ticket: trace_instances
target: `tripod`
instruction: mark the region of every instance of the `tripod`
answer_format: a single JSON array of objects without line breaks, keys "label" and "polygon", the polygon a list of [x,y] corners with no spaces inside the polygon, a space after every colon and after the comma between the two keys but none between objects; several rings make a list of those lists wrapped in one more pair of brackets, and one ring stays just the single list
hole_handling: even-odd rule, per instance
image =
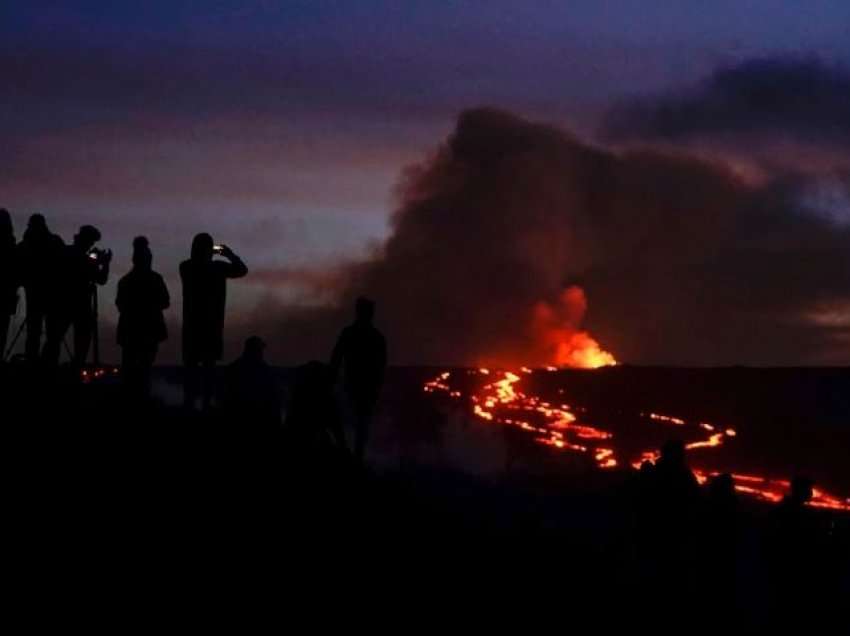
[{"label": "tripod", "polygon": [[[27,328],[27,318],[25,315],[22,319],[15,335],[8,346],[5,352],[0,351],[0,356],[2,356],[2,361],[8,361],[17,342],[23,333]],[[63,336],[63,345],[66,353],[69,359],[73,359],[72,354],[67,342],[67,338]],[[96,313],[97,302],[96,295],[95,298],[95,311]],[[97,316],[95,312],[95,321]],[[95,329],[95,335],[97,332]]]},{"label": "tripod", "polygon": [[93,362],[95,366],[100,367],[99,335],[99,314],[98,309],[99,305],[98,294],[98,289],[97,285],[94,285],[92,291],[91,299],[92,303],[92,342]]},{"label": "tripod", "polygon": [[6,350],[3,354],[3,361],[7,361],[9,359],[10,355],[22,333],[26,327],[26,319],[24,316],[17,331],[10,344]]},{"label": "tripod", "polygon": [[[2,360],[4,361],[8,361],[15,346],[21,335],[26,329],[26,323],[27,325],[26,317],[24,317],[15,335],[3,355]],[[71,360],[72,358],[72,354],[69,346],[67,342],[67,338],[63,338],[63,345],[66,353]]]}]

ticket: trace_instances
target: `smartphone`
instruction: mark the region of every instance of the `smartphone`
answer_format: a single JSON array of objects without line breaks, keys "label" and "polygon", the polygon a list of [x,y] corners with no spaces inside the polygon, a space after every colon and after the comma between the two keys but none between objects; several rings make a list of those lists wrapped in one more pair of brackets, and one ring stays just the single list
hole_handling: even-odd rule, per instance
[{"label": "smartphone", "polygon": [[219,254],[222,253],[223,249],[223,245],[214,245],[213,247],[213,251],[215,254]]}]

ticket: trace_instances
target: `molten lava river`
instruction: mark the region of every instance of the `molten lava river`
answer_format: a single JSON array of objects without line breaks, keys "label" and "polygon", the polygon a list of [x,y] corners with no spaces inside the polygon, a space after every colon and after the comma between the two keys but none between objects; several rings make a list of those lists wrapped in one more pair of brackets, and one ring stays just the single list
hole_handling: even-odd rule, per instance
[{"label": "molten lava river", "polygon": [[[534,442],[560,452],[582,454],[600,470],[625,469],[638,469],[644,461],[654,462],[660,455],[657,447],[638,449],[618,438],[614,431],[593,424],[586,409],[572,407],[563,401],[563,388],[557,391],[558,399],[533,394],[526,380],[540,373],[558,371],[555,367],[537,370],[524,367],[515,371],[481,369],[457,371],[446,371],[424,384],[424,392],[445,394],[449,399],[466,402],[475,418],[493,425],[523,429]],[[656,429],[655,438],[667,434],[657,428],[676,428],[676,436],[686,440],[686,448],[700,458],[693,471],[700,483],[723,471],[711,469],[710,453],[723,446],[734,444],[738,435],[734,429],[703,421],[693,421],[667,414],[644,412],[633,415],[649,429]],[[788,481],[742,472],[732,471],[736,491],[766,502],[779,502],[791,486]],[[850,498],[836,496],[816,487],[810,506],[850,512]]]}]

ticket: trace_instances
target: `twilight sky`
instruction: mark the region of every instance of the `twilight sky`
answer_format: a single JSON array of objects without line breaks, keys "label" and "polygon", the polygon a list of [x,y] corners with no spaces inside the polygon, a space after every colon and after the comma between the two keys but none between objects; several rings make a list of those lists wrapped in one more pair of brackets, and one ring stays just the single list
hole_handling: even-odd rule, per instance
[{"label": "twilight sky", "polygon": [[[362,292],[374,293],[396,324],[387,326],[395,362],[476,362],[490,346],[515,352],[524,340],[505,333],[542,303],[552,305],[571,284],[584,288],[588,309],[582,325],[622,360],[644,363],[711,364],[849,364],[850,348],[850,5],[845,0],[672,2],[626,1],[221,1],[151,0],[139,2],[9,0],[0,6],[0,205],[11,210],[19,237],[29,214],[40,211],[67,241],[82,222],[98,225],[116,256],[113,280],[101,298],[106,317],[113,320],[114,282],[127,270],[132,236],[146,234],[173,296],[172,320],[179,316],[178,268],[196,231],[208,231],[241,253],[253,274],[231,287],[230,354],[247,333],[259,332],[274,343],[275,362],[323,355],[344,312],[320,310]],[[482,255],[498,251],[516,234],[519,245],[535,232],[490,231],[495,191],[507,202],[496,216],[505,229],[527,224],[567,235],[545,268],[519,256],[496,259],[483,271],[520,279],[499,305],[475,300],[482,313],[462,323],[487,338],[454,332],[442,346],[421,346],[442,337],[435,302],[443,313],[467,311],[461,300],[406,296],[397,290],[430,273],[409,267],[411,236],[439,243],[446,226],[427,211],[443,205],[460,219],[444,247],[425,256],[455,299],[476,298],[457,279],[453,257],[467,243]],[[523,192],[501,181],[511,175],[491,166],[490,156],[505,157],[504,165],[536,166],[521,184],[536,193],[524,199],[535,211],[509,201]],[[418,303],[431,304],[430,312],[410,312]],[[166,358],[179,342],[174,327]],[[689,182],[685,195],[668,185]],[[319,330],[306,338],[305,320]],[[624,231],[642,241],[622,241]]]}]

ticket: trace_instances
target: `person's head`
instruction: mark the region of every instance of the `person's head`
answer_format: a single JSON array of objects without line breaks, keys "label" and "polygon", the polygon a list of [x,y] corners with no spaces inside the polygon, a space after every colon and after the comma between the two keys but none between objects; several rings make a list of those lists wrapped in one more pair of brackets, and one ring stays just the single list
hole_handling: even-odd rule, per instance
[{"label": "person's head", "polygon": [[74,245],[80,248],[84,251],[90,250],[95,244],[101,240],[101,234],[99,230],[93,226],[89,225],[84,225],[79,228],[78,232],[74,237]]},{"label": "person's head", "polygon": [[31,215],[28,221],[27,232],[33,235],[43,235],[48,233],[46,221],[44,216],[36,213]]},{"label": "person's head", "polygon": [[212,260],[214,243],[212,236],[207,233],[199,233],[194,237],[191,248],[191,260],[200,262]]},{"label": "person's head", "polygon": [[149,247],[149,243],[147,238],[143,236],[139,236],[134,239],[133,244],[133,249],[132,262],[135,269],[150,270],[152,266],[152,253]]},{"label": "person's head", "polygon": [[375,302],[369,298],[363,297],[358,297],[355,303],[355,308],[356,320],[360,323],[371,324],[373,320],[375,312]]},{"label": "person's head", "polygon": [[0,211],[0,235],[5,236],[13,235],[14,233],[11,217],[10,213],[3,207]]},{"label": "person's head", "polygon": [[813,495],[813,481],[807,477],[803,476],[795,476],[791,482],[791,490],[789,496],[792,502],[799,505],[803,505],[811,499]]},{"label": "person's head", "polygon": [[243,355],[244,358],[253,362],[264,362],[264,353],[266,345],[264,341],[258,336],[250,336],[245,340]]}]

